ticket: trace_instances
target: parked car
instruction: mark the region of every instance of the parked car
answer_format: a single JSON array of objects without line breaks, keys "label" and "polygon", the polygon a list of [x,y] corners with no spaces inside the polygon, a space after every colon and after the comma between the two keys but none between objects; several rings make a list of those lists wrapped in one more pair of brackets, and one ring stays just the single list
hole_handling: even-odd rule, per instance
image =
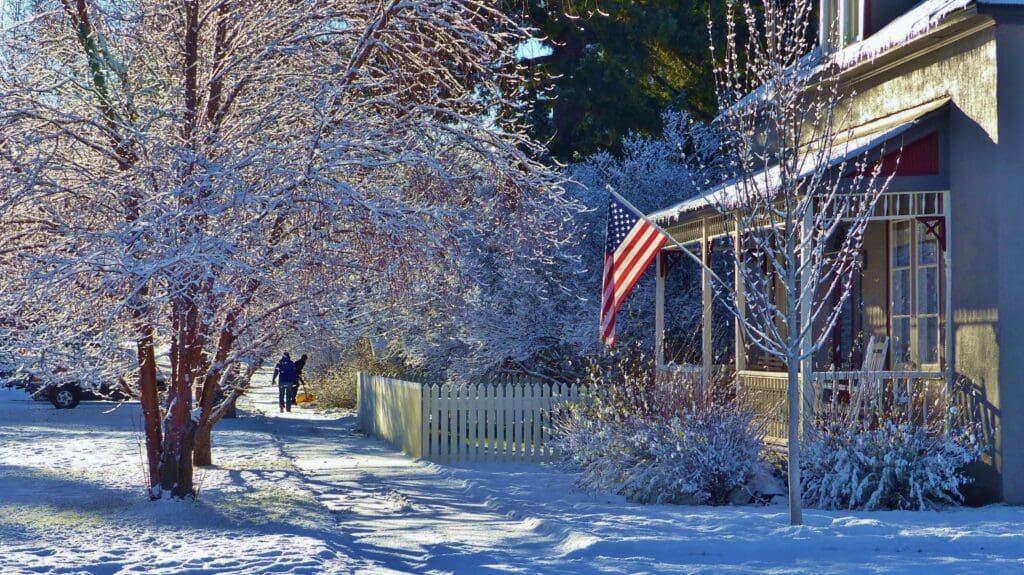
[{"label": "parked car", "polygon": [[51,374],[48,378],[34,373],[23,374],[9,372],[7,377],[2,379],[5,386],[22,389],[31,395],[33,399],[40,401],[50,401],[57,409],[70,409],[75,407],[83,400],[95,400],[124,401],[132,398],[132,392],[123,380],[113,384],[102,382],[95,385],[88,382],[77,381],[72,377],[59,374]]}]

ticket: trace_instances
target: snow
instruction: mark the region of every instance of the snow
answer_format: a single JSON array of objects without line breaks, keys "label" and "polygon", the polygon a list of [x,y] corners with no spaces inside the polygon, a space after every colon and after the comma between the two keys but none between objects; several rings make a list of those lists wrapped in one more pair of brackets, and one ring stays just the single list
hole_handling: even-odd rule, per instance
[{"label": "snow", "polygon": [[974,0],[925,0],[891,22],[867,38],[840,50],[833,55],[834,61],[843,69],[848,68],[860,62],[875,58],[888,49],[901,45],[929,31],[939,25],[947,16],[972,4]]},{"label": "snow", "polygon": [[926,33],[940,25],[948,16],[973,4],[984,5],[1024,5],[1024,0],[924,0],[864,40],[844,48],[834,54],[833,59],[843,70],[863,61],[873,59],[889,49],[901,45]]},{"label": "snow", "polygon": [[879,30],[863,40],[841,49],[832,55],[833,60],[842,70],[873,59],[890,49],[902,45],[936,28],[951,15],[968,7],[973,4],[982,5],[1024,5],[1023,0],[924,0]]},{"label": "snow", "polygon": [[1020,573],[1024,565],[1024,509],[1005,506],[926,512],[806,512],[804,527],[788,527],[785,505],[736,507],[640,506],[615,497],[582,493],[573,486],[572,477],[550,466],[505,465],[443,466],[409,459],[385,444],[357,433],[351,414],[318,415],[307,409],[277,414],[276,393],[263,375],[241,418],[223,421],[214,434],[214,467],[203,473],[198,502],[148,501],[143,494],[138,405],[85,402],[75,410],[59,411],[13,390],[0,393],[0,573],[44,573],[557,573],[976,573]]}]

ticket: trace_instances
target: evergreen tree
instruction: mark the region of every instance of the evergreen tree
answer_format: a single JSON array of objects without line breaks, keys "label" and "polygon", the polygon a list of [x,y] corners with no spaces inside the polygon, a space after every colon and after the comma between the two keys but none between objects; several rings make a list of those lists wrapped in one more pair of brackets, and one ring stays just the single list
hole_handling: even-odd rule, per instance
[{"label": "evergreen tree", "polygon": [[[631,131],[646,135],[658,135],[662,131],[661,114],[666,108],[684,111],[699,119],[707,119],[714,114],[715,100],[708,48],[708,2],[672,0],[525,0],[511,9],[518,10],[545,39],[544,50],[526,50],[524,56],[530,64],[543,67],[552,84],[534,86],[533,135],[548,143],[552,156],[563,161],[579,160],[600,150],[619,151],[623,137]],[[716,18],[722,14],[725,0],[712,0],[710,6]]]}]

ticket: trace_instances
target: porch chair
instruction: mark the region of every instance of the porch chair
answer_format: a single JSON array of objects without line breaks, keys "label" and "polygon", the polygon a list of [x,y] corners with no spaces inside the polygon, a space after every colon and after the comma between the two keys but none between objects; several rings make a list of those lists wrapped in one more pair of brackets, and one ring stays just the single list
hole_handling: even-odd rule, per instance
[{"label": "porch chair", "polygon": [[881,387],[881,372],[883,371],[890,341],[888,337],[876,338],[871,336],[864,351],[864,358],[859,377],[854,384],[855,389],[851,389],[851,412],[861,418],[868,415],[867,409],[873,405],[878,405],[883,391]]}]

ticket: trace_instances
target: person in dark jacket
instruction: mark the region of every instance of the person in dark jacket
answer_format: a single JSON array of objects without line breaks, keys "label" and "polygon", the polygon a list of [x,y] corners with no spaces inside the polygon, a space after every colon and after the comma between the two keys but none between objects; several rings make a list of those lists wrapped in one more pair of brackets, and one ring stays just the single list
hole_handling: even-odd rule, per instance
[{"label": "person in dark jacket", "polygon": [[275,367],[272,379],[272,384],[276,382],[279,388],[279,407],[281,412],[287,411],[290,412],[292,403],[295,397],[298,378],[298,374],[295,363],[292,362],[289,353],[284,353],[282,357],[278,362]]},{"label": "person in dark jacket", "polygon": [[[300,359],[294,362],[296,370],[296,392],[300,383],[304,386],[306,383],[303,376],[303,371],[308,359],[308,354],[303,354]],[[292,394],[292,405],[297,405],[296,394]]]}]

